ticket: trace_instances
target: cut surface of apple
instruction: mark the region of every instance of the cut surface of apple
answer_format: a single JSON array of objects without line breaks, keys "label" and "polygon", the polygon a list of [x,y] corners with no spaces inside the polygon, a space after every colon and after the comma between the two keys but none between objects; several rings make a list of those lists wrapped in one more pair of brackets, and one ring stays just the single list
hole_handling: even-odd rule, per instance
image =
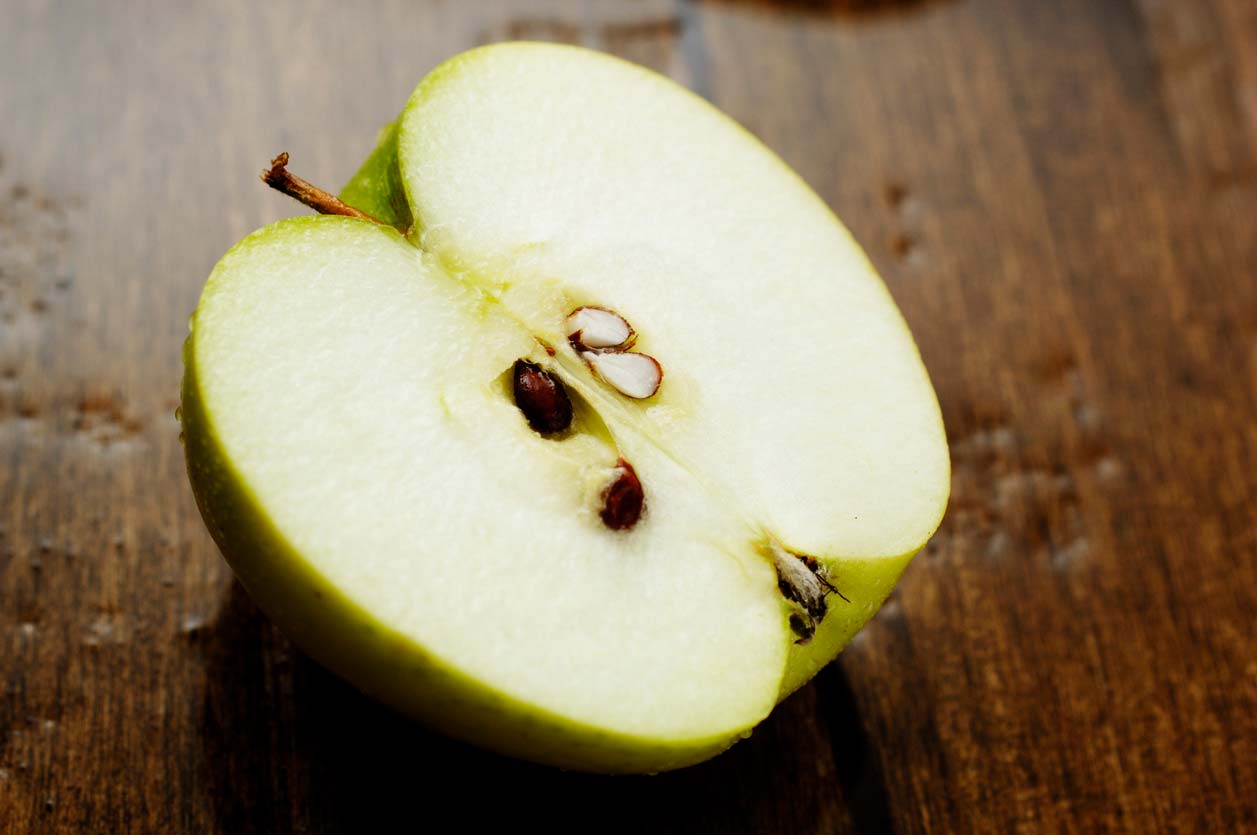
[{"label": "cut surface of apple", "polygon": [[[281,222],[244,239],[219,263],[206,286],[186,348],[183,416],[190,476],[207,525],[248,590],[303,648],[367,692],[456,736],[509,754],[567,767],[605,771],[655,771],[699,761],[728,746],[830,660],[873,613],[940,520],[948,495],[948,456],[936,400],[906,325],[864,255],[821,201],[769,151],[708,104],[659,76],[611,57],[570,47],[507,43],[466,52],[431,72],[342,197],[406,232],[361,220],[320,216]],[[571,425],[542,435],[511,393],[518,362],[554,375],[572,399]],[[624,461],[645,493],[645,512],[617,531],[602,511]],[[584,306],[622,318],[589,318],[592,347],[573,340],[569,317]],[[644,357],[662,369],[656,392],[641,381]]]}]

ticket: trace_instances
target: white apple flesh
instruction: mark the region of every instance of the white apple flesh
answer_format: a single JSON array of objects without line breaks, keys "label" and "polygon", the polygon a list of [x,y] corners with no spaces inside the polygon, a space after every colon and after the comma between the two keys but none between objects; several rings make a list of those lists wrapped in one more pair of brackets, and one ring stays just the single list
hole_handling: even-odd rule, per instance
[{"label": "white apple flesh", "polygon": [[[659,76],[605,55],[567,47],[509,43],[475,50],[448,61],[427,77],[344,197],[415,222],[407,236],[365,220],[323,217],[284,221],[246,238],[222,259],[207,283],[186,348],[183,415],[190,477],[207,525],[247,589],[299,645],[365,691],[453,735],[511,755],[588,771],[657,771],[697,762],[729,746],[830,660],[873,613],[942,517],[949,481],[946,441],[932,388],[904,322],[862,252],[820,200],[768,150],[706,103]],[[568,315],[584,306],[607,308],[633,324],[637,350],[656,358],[666,373],[658,391],[636,400],[598,375],[568,342]],[[510,395],[513,368],[524,359],[561,379],[576,409],[570,428],[553,436],[535,432]],[[648,509],[628,530],[611,530],[600,503],[622,457],[641,480]],[[808,640],[798,644],[800,611],[809,608]],[[806,600],[781,591],[792,581]]]}]

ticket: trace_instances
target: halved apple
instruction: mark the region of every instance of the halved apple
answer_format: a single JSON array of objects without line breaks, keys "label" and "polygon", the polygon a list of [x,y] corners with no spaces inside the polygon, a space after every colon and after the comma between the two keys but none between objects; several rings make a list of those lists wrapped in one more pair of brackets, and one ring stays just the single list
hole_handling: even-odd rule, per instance
[{"label": "halved apple", "polygon": [[[703,760],[734,742],[833,657],[878,607],[907,563],[939,524],[948,494],[948,450],[934,393],[905,323],[863,253],[821,201],[772,153],[701,99],[641,68],[585,49],[505,43],[461,54],[430,73],[342,197],[383,222],[324,216],[284,221],[250,235],[223,258],[207,282],[186,347],[183,414],[190,477],[207,525],[245,586],[304,649],[362,689],[454,736],[509,754],[574,769],[656,772]],[[571,404],[565,420],[550,413],[553,388]]]}]

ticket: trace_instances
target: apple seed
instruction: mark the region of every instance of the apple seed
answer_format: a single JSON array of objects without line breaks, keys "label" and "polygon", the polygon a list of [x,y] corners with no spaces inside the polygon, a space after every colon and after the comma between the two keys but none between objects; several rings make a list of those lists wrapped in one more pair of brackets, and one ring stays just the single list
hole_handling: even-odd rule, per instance
[{"label": "apple seed", "polygon": [[630,346],[636,335],[629,323],[620,315],[609,309],[593,306],[582,306],[571,312],[566,320],[569,341],[578,351],[599,350],[625,350]]},{"label": "apple seed", "polygon": [[635,526],[643,511],[645,503],[643,487],[633,467],[625,459],[619,458],[611,478],[601,495],[602,505],[600,516],[605,525],[612,530],[628,530]]},{"label": "apple seed", "polygon": [[633,352],[613,353],[587,351],[580,354],[597,376],[626,396],[637,399],[649,398],[656,393],[662,381],[663,371],[658,361],[648,355]]},{"label": "apple seed", "polygon": [[516,361],[513,371],[513,391],[516,404],[534,430],[542,434],[551,434],[564,431],[570,426],[573,415],[573,407],[564,386],[557,376],[534,363],[522,359]]}]

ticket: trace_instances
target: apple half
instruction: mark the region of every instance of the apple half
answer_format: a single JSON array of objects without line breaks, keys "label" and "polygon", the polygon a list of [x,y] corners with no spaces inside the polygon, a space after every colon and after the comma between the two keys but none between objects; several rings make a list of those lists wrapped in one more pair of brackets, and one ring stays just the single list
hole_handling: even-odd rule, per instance
[{"label": "apple half", "polygon": [[[240,579],[264,610],[308,653],[371,695],[454,736],[514,756],[585,771],[654,772],[698,762],[731,745],[827,663],[875,612],[906,565],[938,526],[949,494],[949,458],[936,397],[907,327],[865,255],[821,200],[769,150],[709,104],[666,79],[618,59],[572,47],[514,43],[479,48],[450,59],[427,76],[342,197],[382,221],[320,215],[282,221],[248,236],[222,258],[207,282],[186,343],[182,411],[189,476],[206,525]],[[570,424],[545,434],[534,429],[513,385],[520,362],[556,381],[571,401]],[[633,328],[632,348],[586,348],[569,335],[568,317],[583,307],[613,312]],[[649,397],[628,396],[600,366],[608,350],[654,357],[664,378]],[[624,461],[636,472],[646,509],[620,530],[606,521],[607,501]]]}]

